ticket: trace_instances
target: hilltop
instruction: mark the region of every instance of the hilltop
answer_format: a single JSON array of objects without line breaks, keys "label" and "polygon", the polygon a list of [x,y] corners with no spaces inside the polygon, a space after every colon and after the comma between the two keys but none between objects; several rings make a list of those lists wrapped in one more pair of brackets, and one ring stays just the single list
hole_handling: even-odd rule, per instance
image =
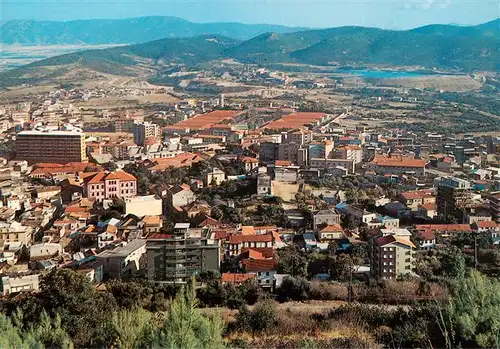
[{"label": "hilltop", "polygon": [[133,76],[153,74],[159,70],[171,64],[182,64],[188,66],[195,66],[201,63],[222,59],[231,58],[241,62],[265,65],[269,63],[298,63],[318,65],[358,65],[369,64],[389,66],[416,66],[431,69],[435,68],[462,72],[485,71],[500,71],[500,20],[472,27],[442,26],[428,26],[405,31],[384,30],[375,28],[353,27],[344,27],[319,30],[309,30],[290,33],[264,33],[246,41],[242,41],[219,35],[206,35],[188,38],[168,38],[145,43],[98,50],[90,50],[58,56],[36,62],[0,75],[3,87],[27,83],[33,84],[56,80],[60,76],[76,69],[84,69],[88,71],[108,74]]},{"label": "hilltop", "polygon": [[122,19],[97,19],[66,21],[68,22],[48,21],[18,20],[0,22],[0,42],[6,44],[39,45],[72,44],[87,44],[91,45],[104,44],[130,44],[146,42],[166,38],[178,38],[191,37],[209,34],[221,35],[244,40],[266,32],[276,32],[281,33],[292,32],[302,29],[277,25],[257,24],[248,25],[248,24],[225,22],[207,23],[195,23],[176,17],[151,16],[145,17]]}]

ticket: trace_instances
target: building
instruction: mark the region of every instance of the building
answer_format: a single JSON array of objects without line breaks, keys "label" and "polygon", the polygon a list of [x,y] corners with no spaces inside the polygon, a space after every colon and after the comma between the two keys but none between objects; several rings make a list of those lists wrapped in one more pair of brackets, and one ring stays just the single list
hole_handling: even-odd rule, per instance
[{"label": "building", "polygon": [[493,219],[497,222],[500,223],[500,192],[495,192],[497,193],[492,193],[489,198],[489,205],[492,215]]},{"label": "building", "polygon": [[340,224],[335,224],[333,225],[325,225],[319,229],[319,235],[321,242],[327,241],[330,240],[338,240],[344,237],[344,232]]},{"label": "building", "polygon": [[96,257],[97,261],[102,263],[104,275],[108,276],[111,278],[132,277],[138,275],[140,271],[145,269],[146,263],[146,240],[140,239],[136,239],[122,245],[114,249],[110,249],[100,253]]},{"label": "building", "polygon": [[13,243],[19,243],[26,246],[30,245],[32,242],[33,232],[33,228],[30,226],[25,226],[20,223],[16,221],[11,222],[13,223],[8,223],[0,222],[0,246],[9,245]]},{"label": "building", "polygon": [[373,253],[371,270],[373,275],[383,279],[394,279],[401,275],[409,274],[412,272],[414,261],[414,256],[415,245],[406,237],[395,235],[386,235],[375,239]]},{"label": "building", "polygon": [[39,292],[39,275],[37,274],[35,275],[29,275],[18,277],[13,277],[5,276],[1,277],[0,284],[1,289],[0,296],[7,296],[18,293],[23,292]]},{"label": "building", "polygon": [[255,158],[251,157],[242,157],[241,160],[245,167],[245,172],[250,172],[255,169],[258,168],[259,164],[259,160]]},{"label": "building", "polygon": [[418,207],[421,205],[431,204],[435,204],[436,200],[433,189],[425,189],[423,190],[406,191],[400,194],[399,201],[407,207],[413,211],[417,211]]},{"label": "building", "polygon": [[73,131],[23,131],[17,134],[15,142],[15,154],[16,159],[28,161],[30,164],[35,163],[59,163],[64,164],[72,162],[87,162],[85,137],[84,133]]},{"label": "building", "polygon": [[421,177],[425,176],[425,160],[421,159],[417,159],[406,157],[401,156],[385,157],[380,156],[374,158],[374,160],[370,163],[369,168],[379,175],[384,175],[388,174],[393,175],[412,175],[416,177]]},{"label": "building", "polygon": [[132,214],[141,217],[147,215],[161,216],[163,212],[163,204],[161,198],[155,195],[150,195],[148,196],[140,196],[128,198],[125,199],[125,215]]},{"label": "building", "polygon": [[119,170],[121,171],[107,172],[98,172],[84,178],[83,184],[84,186],[84,195],[89,199],[99,201],[116,198],[121,199],[135,197],[137,194],[137,181],[134,176],[126,172]]},{"label": "building", "polygon": [[328,140],[324,141],[314,141],[308,144],[308,159],[310,164],[311,160],[312,159],[325,159],[330,158],[330,156],[333,150],[333,142]]},{"label": "building", "polygon": [[277,272],[277,263],[275,259],[246,259],[240,262],[246,273],[249,273],[257,275],[257,279],[260,286],[266,289],[273,288],[274,286],[274,276]]},{"label": "building", "polygon": [[224,172],[218,169],[219,168],[215,168],[209,172],[205,174],[205,185],[208,186],[213,185],[218,186],[223,182],[224,182],[226,177]]},{"label": "building", "polygon": [[120,118],[122,119],[117,119],[114,124],[114,126],[115,132],[119,133],[128,132],[126,133],[131,133],[133,129],[135,122],[136,121],[132,118]]},{"label": "building", "polygon": [[259,175],[257,179],[257,193],[259,196],[262,195],[273,195],[272,184],[271,177],[267,175]]},{"label": "building", "polygon": [[317,212],[313,215],[313,230],[317,230],[319,226],[324,225],[335,225],[340,224],[340,215],[334,211],[332,210],[327,209],[325,210],[321,210]]},{"label": "building", "polygon": [[189,223],[177,223],[174,228],[174,232],[170,235],[164,234],[154,234],[147,239],[147,279],[154,282],[177,283],[184,283],[189,282],[190,278],[204,271],[218,271],[220,267],[220,246],[217,240],[212,239],[210,229],[190,229]]},{"label": "building", "polygon": [[446,217],[452,216],[455,217],[461,221],[463,220],[464,209],[470,206],[471,202],[471,184],[466,180],[453,177],[446,177],[441,179],[438,183],[437,196],[436,200],[437,206],[437,214]]},{"label": "building", "polygon": [[147,122],[143,122],[139,123],[134,123],[132,128],[132,132],[134,137],[134,143],[141,146],[145,144],[146,140],[151,139],[155,139],[159,140],[161,136],[161,128],[155,124]]},{"label": "building", "polygon": [[360,146],[352,145],[347,145],[337,149],[338,158],[343,159],[351,160],[353,161],[355,165],[362,163],[363,159],[363,151],[361,147]]},{"label": "building", "polygon": [[167,190],[166,200],[169,205],[173,207],[181,207],[190,204],[196,200],[196,196],[189,186],[185,184],[181,185],[177,185],[172,187]]}]

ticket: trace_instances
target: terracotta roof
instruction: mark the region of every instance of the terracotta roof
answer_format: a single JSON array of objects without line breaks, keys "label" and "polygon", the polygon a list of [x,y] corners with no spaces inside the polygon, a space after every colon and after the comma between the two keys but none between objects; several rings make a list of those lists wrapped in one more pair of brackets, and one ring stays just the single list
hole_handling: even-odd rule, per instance
[{"label": "terracotta roof", "polygon": [[422,204],[418,206],[428,211],[436,211],[437,209],[437,204]]},{"label": "terracotta roof", "polygon": [[475,223],[478,228],[497,228],[498,226],[498,224],[496,222],[492,221],[480,221]]},{"label": "terracotta roof", "polygon": [[254,227],[255,226],[242,226],[241,229],[241,234],[244,235],[255,235],[256,233]]},{"label": "terracotta roof", "polygon": [[405,157],[401,157],[377,157],[371,162],[377,166],[386,167],[400,167],[417,168],[421,168],[425,167],[425,160],[421,159],[416,159]]},{"label": "terracotta roof", "polygon": [[[247,258],[260,259],[265,259],[272,258],[274,255],[274,249],[272,248],[246,248],[246,247],[241,249],[241,253],[239,255],[243,257],[243,259]],[[256,258],[253,256],[259,256],[260,254],[260,258]]]},{"label": "terracotta roof", "polygon": [[408,239],[393,235],[386,235],[375,240],[375,242],[378,246],[382,246],[393,243],[398,243],[406,246],[415,248],[415,245]]},{"label": "terracotta roof", "polygon": [[338,149],[349,150],[362,150],[362,148],[358,146],[354,145],[348,145],[341,147]]},{"label": "terracotta roof", "polygon": [[272,242],[273,238],[271,234],[263,234],[261,235],[232,235],[230,238],[230,244],[239,244],[243,242]]},{"label": "terracotta roof", "polygon": [[245,271],[250,272],[265,271],[269,271],[276,270],[277,266],[276,260],[272,259],[255,260],[251,259],[246,259],[241,261],[242,264],[245,270]]},{"label": "terracotta roof", "polygon": [[259,162],[258,159],[250,157],[243,157],[242,160],[242,162],[247,163],[257,163]]},{"label": "terracotta roof", "polygon": [[407,200],[422,199],[422,198],[431,197],[434,195],[434,191],[431,189],[426,189],[422,190],[408,191],[401,193],[401,196]]},{"label": "terracotta roof", "polygon": [[250,273],[223,273],[222,276],[221,281],[224,283],[232,283],[239,284],[243,283],[248,280],[256,278],[256,274]]},{"label": "terracotta roof", "polygon": [[435,232],[445,231],[457,231],[472,232],[470,225],[466,224],[429,224],[427,225],[416,225],[415,228],[417,230],[431,230]]},{"label": "terracotta roof", "polygon": [[431,230],[424,230],[417,233],[418,237],[423,240],[433,240],[435,239],[435,235],[433,231]]},{"label": "terracotta roof", "polygon": [[286,115],[279,119],[271,122],[262,128],[267,129],[295,129],[308,124],[312,122],[321,120],[326,115],[325,113],[309,112],[297,112]]},{"label": "terracotta roof", "polygon": [[116,171],[115,171],[108,174],[105,179],[108,180],[116,180],[131,181],[135,181],[136,179],[134,176],[124,171],[120,170]]},{"label": "terracotta roof", "polygon": [[293,164],[290,161],[286,160],[276,160],[275,162],[275,166],[290,166]]},{"label": "terracotta roof", "polygon": [[328,225],[324,227],[319,231],[323,232],[343,232],[343,231],[342,227],[338,224],[333,224],[335,225]]}]

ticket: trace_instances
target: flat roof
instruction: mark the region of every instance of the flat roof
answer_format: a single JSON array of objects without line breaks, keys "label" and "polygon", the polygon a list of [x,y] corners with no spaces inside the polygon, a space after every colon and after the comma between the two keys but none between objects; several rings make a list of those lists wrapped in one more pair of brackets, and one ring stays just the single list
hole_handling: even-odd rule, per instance
[{"label": "flat roof", "polygon": [[84,135],[84,133],[72,130],[73,131],[56,130],[58,131],[45,131],[33,130],[30,130],[26,131],[22,131],[17,134],[17,136],[32,136],[36,135],[43,136],[80,136]]},{"label": "flat roof", "polygon": [[101,258],[118,257],[125,257],[129,255],[136,250],[140,248],[146,244],[146,240],[142,239],[136,239],[131,241],[124,246],[118,247],[112,250],[107,250],[97,255],[97,256]]},{"label": "flat roof", "polygon": [[174,229],[189,229],[190,227],[190,223],[176,223],[174,227]]}]

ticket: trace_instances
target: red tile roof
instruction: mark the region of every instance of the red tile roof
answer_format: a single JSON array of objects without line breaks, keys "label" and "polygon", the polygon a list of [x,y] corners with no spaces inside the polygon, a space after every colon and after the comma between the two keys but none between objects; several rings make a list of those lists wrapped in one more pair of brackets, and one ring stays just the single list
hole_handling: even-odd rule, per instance
[{"label": "red tile roof", "polygon": [[422,199],[427,197],[431,197],[434,195],[434,191],[431,189],[426,189],[422,190],[408,191],[401,193],[402,197],[407,200]]},{"label": "red tile roof", "polygon": [[[242,248],[241,251],[240,256],[245,259],[245,258],[249,258],[258,259],[260,258],[255,258],[251,255],[257,255],[256,252],[262,257],[259,259],[265,259],[272,258],[274,255],[274,249],[272,248]],[[244,255],[248,253],[247,257]]]},{"label": "red tile roof", "polygon": [[416,230],[431,230],[435,232],[441,232],[439,231],[448,232],[455,231],[472,232],[470,225],[466,224],[428,224],[426,225],[417,225],[415,226]]},{"label": "red tile roof", "polygon": [[425,160],[421,159],[416,159],[405,157],[401,157],[377,157],[371,162],[377,166],[386,167],[398,167],[419,168],[425,168]]},{"label": "red tile roof", "polygon": [[230,237],[230,244],[239,244],[243,242],[272,242],[273,238],[271,234],[263,234],[261,235],[234,235]]},{"label": "red tile roof", "polygon": [[223,273],[222,276],[221,281],[224,283],[232,283],[239,284],[243,283],[248,280],[256,278],[256,274],[248,273]]},{"label": "red tile roof", "polygon": [[392,235],[386,235],[375,240],[376,245],[381,246],[382,246],[393,243],[398,243],[406,246],[415,248],[415,245],[409,240],[398,236]]},{"label": "red tile roof", "polygon": [[277,266],[277,264],[276,260],[272,259],[256,260],[250,259],[246,259],[241,261],[242,264],[246,272],[270,271],[276,270]]},{"label": "red tile roof", "polygon": [[338,224],[333,224],[335,225],[328,225],[324,227],[319,231],[321,232],[343,232],[343,228]]},{"label": "red tile roof", "polygon": [[107,180],[111,180],[132,181],[136,181],[136,178],[132,175],[124,171],[120,170],[108,173],[103,171],[104,172],[99,172],[94,174],[94,175],[84,179],[89,184],[101,183]]},{"label": "red tile roof", "polygon": [[498,226],[498,224],[496,222],[492,221],[480,221],[475,223],[478,228],[497,228]]},{"label": "red tile roof", "polygon": [[433,240],[435,239],[435,235],[433,231],[431,230],[424,230],[417,233],[418,237],[423,240]]}]

